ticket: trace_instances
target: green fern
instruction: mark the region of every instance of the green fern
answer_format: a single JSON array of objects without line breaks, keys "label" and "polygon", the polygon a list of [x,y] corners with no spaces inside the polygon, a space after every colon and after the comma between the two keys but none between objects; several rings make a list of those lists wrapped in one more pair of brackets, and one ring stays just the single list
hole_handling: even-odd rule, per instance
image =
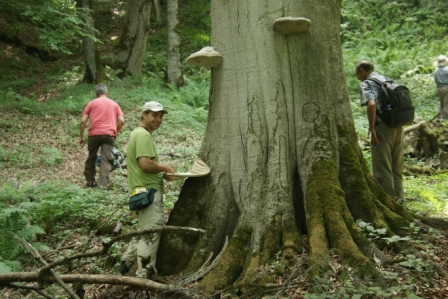
[{"label": "green fern", "polygon": [[33,238],[36,236],[44,233],[43,228],[30,224],[25,215],[27,211],[23,209],[11,206],[11,207],[4,209],[0,212],[0,257],[3,262],[0,266],[0,272],[5,271],[11,271],[11,269],[19,269],[21,264],[18,260],[22,260],[21,257],[28,254],[19,242],[12,237],[17,236],[32,244],[31,245],[39,251],[48,250],[47,246],[39,242],[33,242]]},{"label": "green fern", "polygon": [[7,213],[2,212],[0,215],[0,255],[6,260],[13,260],[19,253],[21,248],[19,243],[14,240],[12,237],[26,228],[26,222],[22,215],[17,211],[7,211]]},{"label": "green fern", "polygon": [[18,261],[10,261],[4,260],[0,255],[0,259],[4,261],[1,261],[0,264],[0,274],[11,272],[16,272],[21,270],[22,268],[22,266],[20,262]]}]

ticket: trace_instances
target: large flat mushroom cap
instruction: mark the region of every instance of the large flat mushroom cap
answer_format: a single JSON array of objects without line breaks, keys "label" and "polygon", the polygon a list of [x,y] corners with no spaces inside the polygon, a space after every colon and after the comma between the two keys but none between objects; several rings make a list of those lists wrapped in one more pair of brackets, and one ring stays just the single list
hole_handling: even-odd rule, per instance
[{"label": "large flat mushroom cap", "polygon": [[219,52],[215,51],[213,47],[205,47],[199,51],[192,54],[186,59],[186,63],[197,66],[202,67],[216,67],[221,64],[222,60],[223,60],[222,56]]},{"label": "large flat mushroom cap", "polygon": [[283,18],[276,19],[273,24],[274,29],[278,31],[280,34],[285,35],[293,35],[301,33],[308,31],[311,25],[311,21],[308,19],[301,17],[281,17]]}]

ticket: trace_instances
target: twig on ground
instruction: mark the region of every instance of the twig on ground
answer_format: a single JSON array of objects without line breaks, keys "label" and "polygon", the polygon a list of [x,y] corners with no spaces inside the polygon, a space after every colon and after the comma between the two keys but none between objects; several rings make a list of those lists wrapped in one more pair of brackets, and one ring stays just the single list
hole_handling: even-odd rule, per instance
[{"label": "twig on ground", "polygon": [[123,225],[121,221],[117,221],[116,226],[114,229],[113,233],[115,234],[113,235],[119,235],[121,233],[122,227]]},{"label": "twig on ground", "polygon": [[418,123],[407,127],[404,130],[404,132],[405,134],[418,129],[422,126],[426,126],[426,121],[422,121]]},{"label": "twig on ground", "polygon": [[[290,289],[290,288],[294,286],[295,288],[295,284],[293,283],[299,275],[300,274],[301,266],[302,265],[296,265],[291,272],[291,273],[288,277],[283,283],[281,288],[278,291],[274,297],[280,296],[282,294],[287,294],[286,291]],[[302,254],[302,256],[304,255],[306,254]]]},{"label": "twig on ground", "polygon": [[[203,296],[199,295],[197,291],[180,288],[176,285],[164,284],[158,283],[149,279],[132,277],[111,275],[99,275],[77,274],[62,274],[58,276],[64,283],[75,283],[75,282],[87,284],[99,284],[122,285],[144,289],[148,289],[153,291],[174,294],[188,298],[204,298]],[[39,280],[39,272],[12,272],[4,274],[0,274],[0,284],[7,284],[18,281],[25,282],[34,282]],[[57,280],[53,277],[49,277],[49,282],[54,282]]]},{"label": "twig on ground", "polygon": [[61,259],[46,265],[41,270],[41,272],[44,272],[56,267],[56,266],[66,264],[71,261],[80,259],[85,258],[99,256],[107,254],[110,247],[115,243],[122,240],[128,239],[135,236],[157,232],[161,232],[162,230],[167,231],[165,230],[172,231],[178,231],[197,232],[204,233],[205,230],[193,228],[183,227],[166,226],[161,228],[155,229],[150,229],[138,231],[115,237],[108,242],[102,244],[103,246],[101,250],[83,253]]},{"label": "twig on ground", "polygon": [[[45,266],[49,265],[48,264],[41,256],[37,250],[28,243],[19,237],[18,236],[14,236],[13,238],[20,242],[33,256],[35,259]],[[51,269],[49,269],[49,271],[56,281],[72,298],[77,299],[81,299],[63,282],[55,271]],[[39,271],[39,276],[42,272],[43,274],[42,269],[40,273]]]},{"label": "twig on ground", "polygon": [[429,120],[429,122],[433,122],[435,119],[439,117],[441,113],[440,114],[440,110],[433,118]]},{"label": "twig on ground", "polygon": [[48,299],[54,299],[54,298],[44,293],[43,291],[36,287],[32,286],[19,285],[11,283],[4,286],[7,287],[17,289],[22,289],[34,291],[40,295]]},{"label": "twig on ground", "polygon": [[[132,280],[130,281],[128,277],[118,277],[114,275],[87,275],[75,274],[77,275],[65,274],[57,275],[53,268],[59,265],[65,264],[73,260],[89,257],[99,256],[107,254],[108,250],[115,242],[136,236],[145,234],[149,234],[165,230],[172,231],[182,231],[200,233],[206,232],[205,230],[185,227],[181,227],[165,226],[165,227],[154,229],[143,230],[116,237],[107,242],[102,244],[103,248],[97,251],[80,254],[62,259],[49,264],[42,258],[38,251],[25,241],[18,237],[13,237],[27,248],[30,253],[44,266],[38,273],[29,273],[25,272],[0,274],[0,284],[8,284],[14,282],[27,282],[40,281],[45,273],[50,273],[52,277],[48,277],[49,280],[53,279],[63,287],[70,295],[73,299],[80,299],[63,281],[70,282],[100,283],[124,285],[134,286],[148,288],[158,291],[167,292],[171,292],[192,298],[200,297],[194,291],[181,289],[178,285],[165,285],[150,281],[145,279],[136,281]],[[213,264],[206,269],[204,275],[212,268]],[[217,258],[218,260],[224,249]]]},{"label": "twig on ground", "polygon": [[93,238],[101,228],[109,222],[113,215],[121,209],[127,201],[130,195],[126,195],[126,199],[122,201],[122,202],[109,216],[102,224],[90,233],[90,237],[84,246],[84,249],[81,251],[84,252],[87,250],[88,246],[92,240]]}]

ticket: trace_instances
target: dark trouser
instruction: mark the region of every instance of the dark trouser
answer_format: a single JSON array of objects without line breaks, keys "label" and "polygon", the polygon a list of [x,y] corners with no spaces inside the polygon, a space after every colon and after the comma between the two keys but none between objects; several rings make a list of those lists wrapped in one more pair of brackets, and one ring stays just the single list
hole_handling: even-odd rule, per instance
[{"label": "dark trouser", "polygon": [[95,166],[97,158],[97,154],[100,147],[101,147],[101,158],[100,171],[98,183],[98,186],[108,188],[109,173],[111,172],[113,166],[114,156],[113,152],[114,140],[115,140],[114,136],[104,135],[100,135],[96,136],[88,136],[88,146],[89,156],[85,162],[85,166],[84,173],[87,182],[91,182],[95,181],[96,170]]},{"label": "dark trouser", "polygon": [[383,187],[384,191],[394,198],[404,199],[402,174],[404,166],[404,136],[403,127],[392,128],[382,122],[374,127],[375,129],[379,144],[371,147],[372,161],[372,169],[373,175],[381,186]]}]

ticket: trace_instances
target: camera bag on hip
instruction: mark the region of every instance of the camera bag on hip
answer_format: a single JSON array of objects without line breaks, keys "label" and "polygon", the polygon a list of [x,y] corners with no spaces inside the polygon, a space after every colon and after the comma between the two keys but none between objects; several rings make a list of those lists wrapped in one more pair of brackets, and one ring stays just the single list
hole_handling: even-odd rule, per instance
[{"label": "camera bag on hip", "polygon": [[406,86],[400,85],[395,82],[391,79],[386,77],[386,80],[383,82],[376,78],[368,78],[368,80],[376,82],[380,87],[378,93],[378,97],[381,109],[377,110],[383,122],[392,127],[398,127],[412,123],[414,119],[414,107],[411,100],[409,90]]},{"label": "camera bag on hip", "polygon": [[154,200],[154,196],[157,191],[158,190],[154,189],[150,188],[151,189],[146,189],[146,191],[132,195],[129,199],[129,208],[131,211],[144,209],[148,207],[152,204]]}]

